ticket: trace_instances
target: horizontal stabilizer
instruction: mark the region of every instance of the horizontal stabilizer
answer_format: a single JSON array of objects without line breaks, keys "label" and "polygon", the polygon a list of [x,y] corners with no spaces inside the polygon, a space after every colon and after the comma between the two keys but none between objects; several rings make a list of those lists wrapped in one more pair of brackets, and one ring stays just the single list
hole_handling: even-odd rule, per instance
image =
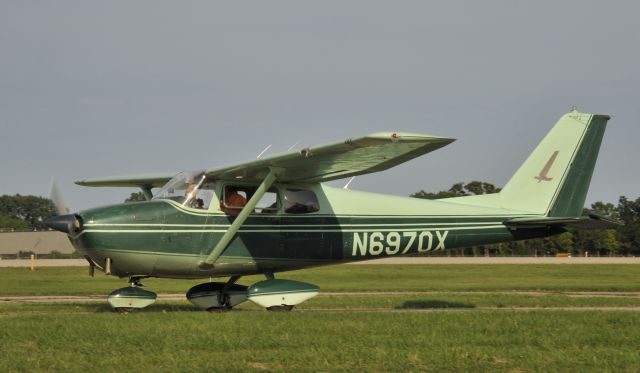
[{"label": "horizontal stabilizer", "polygon": [[621,222],[600,216],[596,214],[591,213],[586,216],[574,217],[557,217],[535,218],[514,218],[503,223],[511,229],[526,229],[550,227],[563,227],[586,230],[603,229],[613,229],[624,225]]}]

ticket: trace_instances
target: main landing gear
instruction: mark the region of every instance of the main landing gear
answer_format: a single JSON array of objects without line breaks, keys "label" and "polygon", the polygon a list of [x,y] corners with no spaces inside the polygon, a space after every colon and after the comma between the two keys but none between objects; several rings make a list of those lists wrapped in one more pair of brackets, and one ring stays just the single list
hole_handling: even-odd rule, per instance
[{"label": "main landing gear", "polygon": [[129,285],[130,286],[118,289],[109,294],[108,298],[108,302],[115,311],[121,313],[129,313],[148,306],[152,304],[156,301],[157,295],[153,292],[141,289],[143,285],[141,282],[142,277],[131,277],[129,281]]},{"label": "main landing gear", "polygon": [[193,287],[187,292],[186,296],[188,300],[199,308],[212,312],[226,311],[231,309],[234,306],[247,300],[246,291],[248,287],[234,283],[241,277],[239,276],[234,276],[229,279],[227,283],[215,282],[202,283]]},{"label": "main landing gear", "polygon": [[319,289],[316,285],[290,280],[275,279],[272,273],[266,273],[267,280],[261,281],[248,287],[242,285],[234,284],[241,276],[232,276],[227,283],[215,282],[204,283],[194,286],[187,293],[187,299],[200,308],[210,311],[224,311],[229,310],[236,305],[248,300],[270,311],[291,311],[294,306],[307,300],[318,294]]},{"label": "main landing gear", "polygon": [[[315,285],[291,280],[275,279],[272,273],[265,273],[267,279],[256,283],[248,287],[236,283],[241,276],[233,276],[226,282],[211,282],[199,284],[189,289],[186,295],[187,299],[199,308],[212,312],[218,312],[227,311],[239,304],[249,300],[269,311],[290,311],[297,305],[319,294],[319,287]],[[110,305],[117,313],[129,313],[146,307],[154,303],[157,297],[155,293],[142,289],[141,277],[130,277],[129,286],[114,290],[107,298]]]}]

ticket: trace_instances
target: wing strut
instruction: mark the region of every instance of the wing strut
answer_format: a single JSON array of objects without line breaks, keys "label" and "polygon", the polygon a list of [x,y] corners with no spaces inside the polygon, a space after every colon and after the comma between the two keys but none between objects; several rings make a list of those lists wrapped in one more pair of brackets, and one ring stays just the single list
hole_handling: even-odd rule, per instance
[{"label": "wing strut", "polygon": [[152,199],[153,197],[152,190],[151,192],[152,187],[150,185],[146,185],[140,187],[145,199],[146,200],[148,201]]},{"label": "wing strut", "polygon": [[208,269],[212,268],[215,262],[226,248],[239,229],[253,211],[259,201],[269,189],[276,179],[276,169],[271,168],[269,172],[265,178],[231,225],[204,261],[201,262],[199,266],[203,269]]}]

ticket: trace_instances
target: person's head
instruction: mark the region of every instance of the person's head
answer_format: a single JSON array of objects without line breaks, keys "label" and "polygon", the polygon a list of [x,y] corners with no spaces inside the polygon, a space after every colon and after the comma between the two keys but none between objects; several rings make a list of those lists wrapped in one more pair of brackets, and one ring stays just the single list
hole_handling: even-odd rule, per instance
[{"label": "person's head", "polygon": [[226,186],[225,189],[225,195],[228,197],[232,195],[237,193],[237,187],[233,186]]},{"label": "person's head", "polygon": [[189,181],[186,185],[185,191],[185,195],[188,197],[192,197],[195,193],[196,187],[195,183],[191,182],[190,184]]}]

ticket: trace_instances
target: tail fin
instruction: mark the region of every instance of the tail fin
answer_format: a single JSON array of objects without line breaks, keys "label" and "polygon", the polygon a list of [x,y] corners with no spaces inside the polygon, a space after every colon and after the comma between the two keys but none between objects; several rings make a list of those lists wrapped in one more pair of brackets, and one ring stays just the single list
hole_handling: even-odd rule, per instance
[{"label": "tail fin", "polygon": [[602,139],[609,116],[578,113],[574,111],[565,115],[561,118],[514,175],[499,194],[501,204],[503,208],[529,212],[552,217],[572,217],[581,215]]}]

